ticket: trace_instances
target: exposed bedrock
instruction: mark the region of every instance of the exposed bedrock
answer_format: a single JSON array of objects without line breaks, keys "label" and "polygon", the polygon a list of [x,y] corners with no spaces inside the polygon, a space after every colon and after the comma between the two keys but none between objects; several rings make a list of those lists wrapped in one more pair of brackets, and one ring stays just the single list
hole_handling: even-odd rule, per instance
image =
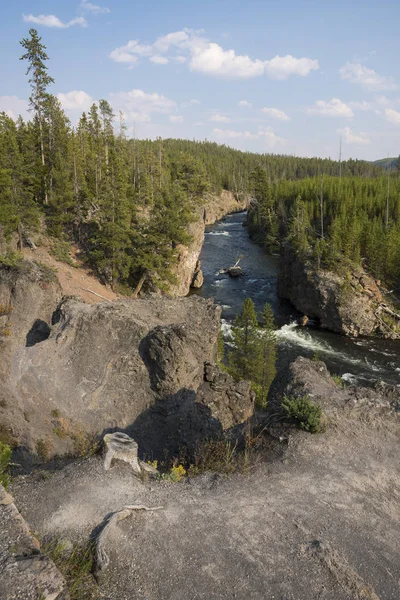
[{"label": "exposed bedrock", "polygon": [[[128,300],[89,306],[75,298],[64,298],[57,307],[58,288],[50,284],[45,293],[37,282],[26,283],[26,296],[14,293],[23,287],[18,278],[10,280],[13,292],[6,300],[12,308],[10,315],[18,315],[18,322],[0,346],[0,353],[3,375],[0,386],[0,439],[15,446],[23,446],[46,458],[59,454],[83,452],[88,434],[100,433],[107,429],[132,428],[141,440],[141,428],[151,430],[144,450],[154,455],[152,443],[162,452],[162,445],[173,451],[187,441],[193,445],[199,437],[210,435],[244,420],[252,412],[253,402],[250,386],[246,384],[236,390],[232,380],[225,380],[226,398],[233,393],[229,408],[220,401],[221,391],[215,391],[215,403],[210,398],[210,393],[197,395],[198,389],[205,385],[205,364],[215,360],[220,324],[220,308],[210,301],[195,297],[179,299],[156,295],[151,295],[139,300]],[[39,318],[42,324],[32,340],[32,326]],[[7,297],[4,284],[3,297]]]},{"label": "exposed bedrock", "polygon": [[373,388],[351,386],[342,388],[333,379],[324,362],[311,360],[307,358],[299,356],[288,368],[280,372],[273,383],[270,390],[270,409],[274,412],[279,405],[284,396],[293,397],[299,397],[305,395],[320,405],[324,413],[331,417],[339,416],[344,419],[347,415],[354,419],[355,412],[362,416],[368,414],[376,417],[379,423],[378,416],[383,415],[394,418],[394,423],[400,408],[400,390],[397,386],[378,381]]},{"label": "exposed bedrock", "polygon": [[365,336],[378,335],[389,338],[398,338],[400,333],[400,318],[393,318],[394,313],[386,306],[381,292],[375,280],[360,269],[354,269],[346,278],[336,273],[323,270],[318,271],[313,267],[298,258],[295,253],[287,247],[281,257],[278,281],[278,293],[281,297],[289,300],[299,311],[312,318],[317,319],[322,327],[341,334],[353,336]]},{"label": "exposed bedrock", "polygon": [[229,214],[245,210],[247,203],[246,198],[238,200],[232,192],[225,190],[219,195],[211,195],[206,198],[204,204],[198,208],[195,220],[190,224],[188,229],[189,233],[192,237],[191,243],[187,246],[181,246],[179,249],[179,257],[176,269],[177,283],[170,287],[170,293],[174,296],[184,296],[188,294],[191,287],[201,287],[202,283],[202,276],[200,268],[197,268],[198,260],[204,241],[205,226],[211,224]]},{"label": "exposed bedrock", "polygon": [[31,534],[30,529],[16,507],[13,500],[0,483],[0,600],[36,600],[40,598],[44,600],[68,600],[70,596],[64,579],[55,565],[46,555],[41,552],[38,540]]}]

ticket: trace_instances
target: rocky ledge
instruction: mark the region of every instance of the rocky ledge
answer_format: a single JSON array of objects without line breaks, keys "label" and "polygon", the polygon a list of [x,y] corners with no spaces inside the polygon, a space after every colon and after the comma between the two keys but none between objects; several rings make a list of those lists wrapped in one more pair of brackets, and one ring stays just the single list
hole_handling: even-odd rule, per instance
[{"label": "rocky ledge", "polygon": [[290,300],[296,309],[308,317],[318,320],[320,326],[334,332],[355,337],[376,335],[387,338],[400,339],[400,316],[387,305],[376,281],[362,270],[353,269],[347,277],[325,270],[317,270],[312,266],[302,260],[290,249],[286,248],[281,258],[278,282],[278,294],[283,298]]},{"label": "rocky ledge", "polygon": [[220,375],[217,366],[211,377],[209,367],[205,377],[205,364],[215,362],[220,323],[220,308],[212,302],[196,297],[176,299],[152,294],[140,300],[129,300],[89,305],[76,298],[65,298],[57,305],[59,290],[56,281],[43,282],[39,267],[31,265],[16,272],[0,269],[0,301],[8,307],[3,318],[7,335],[0,336],[0,359],[2,375],[0,383],[0,439],[14,447],[22,447],[44,459],[57,455],[86,453],[92,437],[108,429],[129,429],[140,442],[140,447],[155,456],[156,450],[175,452],[180,444],[193,445],[200,437],[209,437],[246,419],[253,411],[253,397],[249,383],[235,385],[231,379]]}]

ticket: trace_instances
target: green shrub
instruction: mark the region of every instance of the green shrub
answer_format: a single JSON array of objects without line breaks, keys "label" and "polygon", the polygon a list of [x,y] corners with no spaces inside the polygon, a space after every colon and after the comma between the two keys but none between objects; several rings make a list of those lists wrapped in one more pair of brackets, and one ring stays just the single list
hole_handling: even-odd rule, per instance
[{"label": "green shrub", "polygon": [[345,382],[340,375],[334,374],[333,373],[332,378],[336,385],[340,388],[344,388],[346,387],[346,383]]},{"label": "green shrub", "polygon": [[10,446],[1,442],[0,443],[0,482],[6,489],[9,482],[9,475],[7,471],[9,466],[10,461],[12,452]]},{"label": "green shrub", "polygon": [[291,397],[285,396],[282,405],[287,417],[294,419],[298,423],[300,428],[313,433],[324,431],[321,423],[322,413],[321,408],[310,400],[307,395],[301,397]]},{"label": "green shrub", "polygon": [[181,481],[186,475],[186,470],[182,464],[178,464],[174,466],[167,472],[162,474],[161,477],[164,480],[175,483]]},{"label": "green shrub", "polygon": [[23,261],[23,255],[19,252],[10,251],[5,254],[0,254],[0,267],[13,268],[20,267]]}]

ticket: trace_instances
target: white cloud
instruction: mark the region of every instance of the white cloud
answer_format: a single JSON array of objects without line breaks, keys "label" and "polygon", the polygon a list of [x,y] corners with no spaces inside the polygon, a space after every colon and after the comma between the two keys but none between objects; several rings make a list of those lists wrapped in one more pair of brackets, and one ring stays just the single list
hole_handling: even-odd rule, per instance
[{"label": "white cloud", "polygon": [[[281,57],[277,56],[269,60],[253,59],[247,55],[239,54],[233,49],[225,50],[218,44],[209,40],[199,31],[185,29],[159,37],[154,43],[142,45],[136,40],[132,40],[123,46],[116,48],[111,52],[110,57],[114,61],[134,65],[140,57],[146,57],[159,64],[166,64],[170,62],[187,63],[190,70],[215,77],[237,79],[246,79],[266,74],[273,79],[287,79],[290,75],[306,76],[313,70],[319,69],[319,65],[317,60],[306,58],[296,58],[290,55]],[[162,57],[166,59],[161,63],[160,59],[154,61],[154,57]]]},{"label": "white cloud", "polygon": [[343,129],[337,129],[337,133],[343,136],[345,143],[351,145],[367,145],[371,143],[371,141],[366,133],[361,132],[357,134],[350,129],[348,126]]},{"label": "white cloud", "polygon": [[16,120],[20,114],[25,118],[29,117],[28,116],[28,110],[29,106],[27,101],[19,98],[16,96],[0,96],[0,112],[4,112],[11,118]]},{"label": "white cloud", "polygon": [[213,134],[219,138],[227,140],[237,139],[242,140],[262,140],[267,148],[274,148],[279,145],[283,147],[286,143],[285,139],[276,135],[271,129],[261,129],[256,133],[252,133],[248,131],[239,131],[227,129],[213,128]]},{"label": "white cloud", "polygon": [[252,108],[252,103],[246,100],[241,100],[240,102],[239,100],[238,106],[242,108]]},{"label": "white cloud", "polygon": [[386,109],[385,112],[386,119],[390,122],[396,125],[400,125],[400,112],[393,109]]},{"label": "white cloud", "polygon": [[226,138],[229,139],[236,138],[258,139],[258,134],[253,134],[248,131],[241,132],[239,131],[225,129],[223,130],[218,128],[214,128],[213,131],[214,134],[220,137]]},{"label": "white cloud", "polygon": [[192,57],[190,64],[190,70],[213,76],[227,78],[241,78],[243,79],[263,75],[264,71],[264,62],[258,59],[252,60],[246,55],[237,55],[234,50],[224,50],[218,44],[209,42],[206,48],[193,48]]},{"label": "white cloud", "polygon": [[173,123],[183,123],[184,121],[184,117],[179,115],[172,115],[169,117],[169,121]]},{"label": "white cloud", "polygon": [[145,56],[150,57],[152,54],[152,50],[151,46],[147,45],[142,45],[136,40],[130,40],[127,44],[116,49],[111,52],[110,58],[116,62],[125,63],[132,65],[137,63],[139,59],[138,56]]},{"label": "white cloud", "polygon": [[314,114],[323,116],[338,117],[352,118],[354,114],[350,106],[344,103],[338,98],[333,98],[328,102],[321,100],[317,101],[314,106],[307,110],[310,114]]},{"label": "white cloud", "polygon": [[41,15],[35,16],[31,14],[27,15],[22,15],[25,22],[33,23],[35,24],[53,28],[68,28],[75,25],[78,25],[82,27],[87,27],[87,23],[84,17],[78,17],[65,23],[58,18],[54,15]]},{"label": "white cloud", "polygon": [[85,92],[81,90],[74,90],[67,93],[58,93],[57,97],[60,102],[65,110],[72,110],[87,111],[94,102],[94,99],[90,95]]},{"label": "white cloud", "polygon": [[319,69],[319,65],[318,60],[311,59],[303,57],[299,59],[294,57],[291,55],[282,56],[277,55],[273,59],[265,61],[265,69],[270,78],[282,80],[287,79],[290,75],[304,76],[302,77],[309,75],[311,71]]},{"label": "white cloud", "polygon": [[274,148],[277,146],[284,146],[286,143],[286,139],[276,135],[272,130],[269,129],[265,130],[259,130],[259,137],[265,141],[268,148]]},{"label": "white cloud", "polygon": [[169,59],[166,57],[159,55],[154,55],[149,58],[150,61],[155,64],[164,65],[169,63]]},{"label": "white cloud", "polygon": [[82,0],[80,6],[81,9],[85,11],[90,12],[94,14],[106,14],[111,12],[109,8],[105,7],[102,7],[95,4],[93,4],[87,0]]},{"label": "white cloud", "polygon": [[158,93],[147,93],[139,89],[135,89],[127,92],[110,93],[110,99],[111,103],[116,110],[122,110],[127,121],[150,122],[152,113],[165,114],[172,113],[176,107],[176,102]]},{"label": "white cloud", "polygon": [[365,66],[358,62],[348,62],[343,66],[339,70],[342,79],[350,81],[352,83],[360,85],[370,91],[389,91],[397,89],[398,87],[393,78],[394,77],[389,77],[380,75],[373,70]]},{"label": "white cloud", "polygon": [[230,118],[224,115],[219,114],[215,114],[210,117],[210,121],[224,123],[226,123],[230,122]]},{"label": "white cloud", "polygon": [[268,108],[266,107],[262,109],[262,112],[266,114],[270,117],[281,121],[288,121],[291,119],[290,118],[285,112],[275,108]]}]

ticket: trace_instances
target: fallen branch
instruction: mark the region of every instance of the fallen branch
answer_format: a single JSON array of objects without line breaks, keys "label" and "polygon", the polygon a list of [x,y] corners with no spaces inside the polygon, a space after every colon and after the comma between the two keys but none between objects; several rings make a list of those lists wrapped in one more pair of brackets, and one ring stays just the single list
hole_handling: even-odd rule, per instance
[{"label": "fallen branch", "polygon": [[378,310],[380,310],[399,320],[400,320],[400,314],[395,313],[395,312],[388,308],[385,304],[381,304],[380,306],[379,304]]},{"label": "fallen branch", "polygon": [[93,294],[109,302],[111,302],[111,300],[92,290],[88,288],[80,288],[83,290]]},{"label": "fallen branch", "polygon": [[107,519],[104,526],[96,538],[95,561],[96,559],[95,572],[96,575],[102,570],[106,569],[109,565],[110,561],[109,557],[104,547],[110,528],[114,526],[121,521],[127,518],[136,510],[155,511],[163,509],[163,506],[153,507],[147,507],[143,505],[128,505],[121,510],[114,513]]}]

